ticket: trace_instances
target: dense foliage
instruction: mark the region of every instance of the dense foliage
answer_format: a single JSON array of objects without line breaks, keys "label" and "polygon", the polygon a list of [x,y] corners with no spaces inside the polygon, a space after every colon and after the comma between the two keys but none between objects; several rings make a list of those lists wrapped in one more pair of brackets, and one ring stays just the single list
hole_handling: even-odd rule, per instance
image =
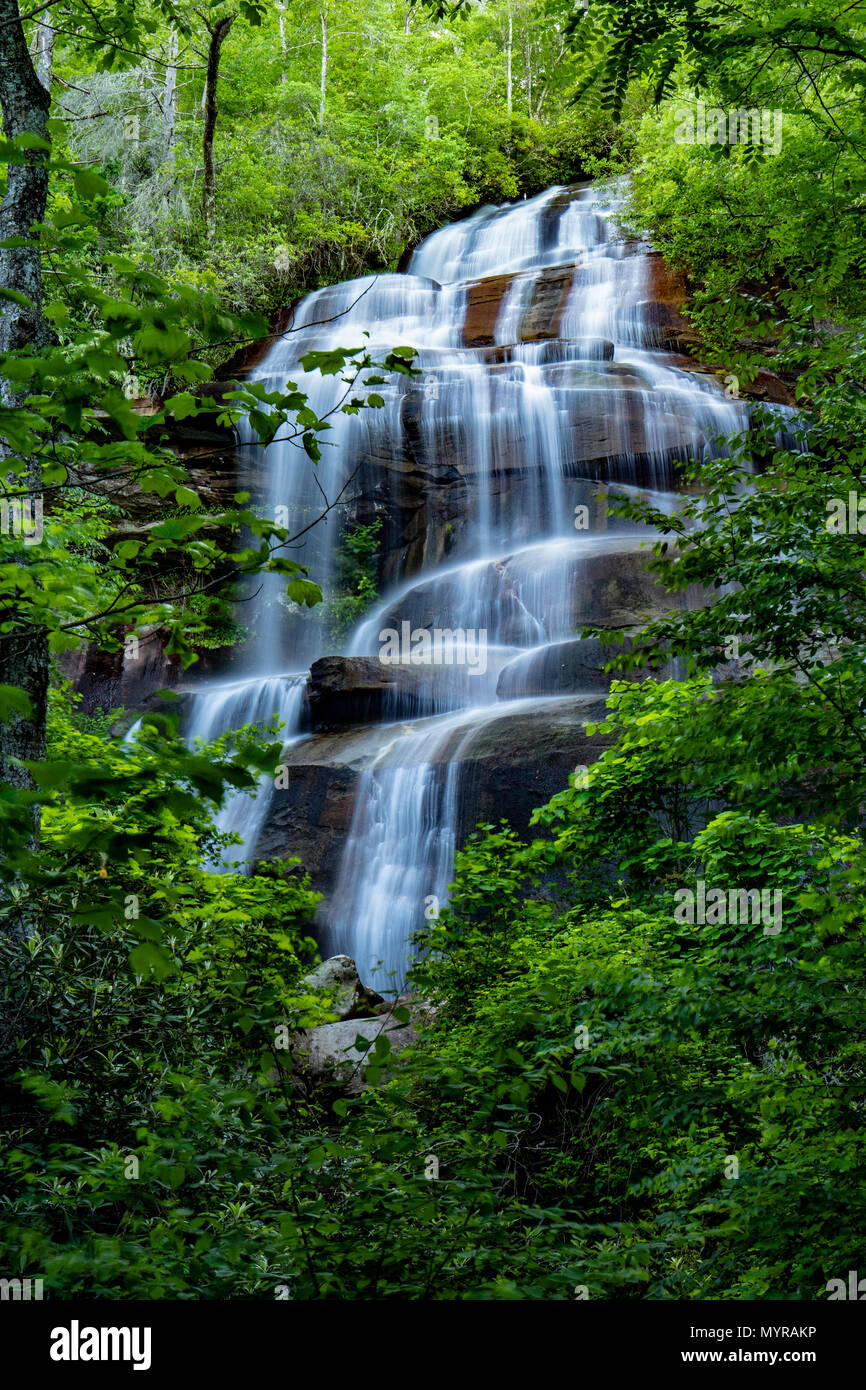
[{"label": "dense foliage", "polygon": [[511,90],[508,83],[507,6],[495,4],[440,25],[397,0],[360,4],[355,0],[295,5],[269,7],[253,27],[241,17],[228,32],[221,55],[215,149],[217,214],[212,235],[200,213],[202,170],[202,62],[208,39],[204,11],[181,7],[175,23],[155,11],[146,62],[133,64],[109,50],[81,83],[81,48],[58,37],[56,67],[64,86],[57,106],[65,119],[63,139],[75,161],[98,161],[113,185],[101,205],[104,234],[135,258],[153,254],[157,267],[218,289],[234,306],[272,311],[317,284],[395,266],[403,250],[466,206],[523,196],[582,175],[585,159],[609,149],[611,127],[604,115],[569,105],[568,53],[562,26],[552,26],[542,4],[512,5]]}]

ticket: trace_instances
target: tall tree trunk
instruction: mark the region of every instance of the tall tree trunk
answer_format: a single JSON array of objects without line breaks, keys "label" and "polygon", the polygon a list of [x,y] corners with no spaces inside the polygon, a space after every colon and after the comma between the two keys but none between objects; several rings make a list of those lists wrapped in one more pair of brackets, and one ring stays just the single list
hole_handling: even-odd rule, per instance
[{"label": "tall tree trunk", "polygon": [[168,46],[168,61],[165,70],[162,107],[163,115],[163,143],[164,159],[173,164],[176,132],[177,110],[177,71],[176,62],[178,55],[178,36],[176,31],[171,31]]},{"label": "tall tree trunk", "polygon": [[281,83],[285,83],[287,80],[286,59],[287,55],[287,46],[285,24],[285,15],[286,5],[281,0],[277,0],[278,20],[278,24],[282,62],[281,75]]},{"label": "tall tree trunk", "polygon": [[527,99],[527,113],[531,118],[532,114],[532,77],[531,54],[531,42],[527,36],[524,43],[525,75]]},{"label": "tall tree trunk", "polygon": [[37,27],[37,56],[36,69],[39,80],[43,87],[50,92],[51,83],[53,74],[53,63],[55,32],[51,24],[51,11],[47,10],[44,14]]},{"label": "tall tree trunk", "polygon": [[507,110],[510,116],[512,110],[512,60],[513,38],[513,20],[511,11],[509,9],[508,16],[508,32],[506,50],[506,92]]},{"label": "tall tree trunk", "polygon": [[328,63],[328,41],[327,18],[327,6],[323,5],[320,13],[321,29],[321,58],[320,81],[320,96],[318,122],[320,127],[324,125]]},{"label": "tall tree trunk", "polygon": [[215,206],[215,178],[213,152],[214,136],[218,112],[216,99],[220,57],[222,46],[237,15],[229,15],[219,20],[212,26],[208,26],[209,42],[204,96],[203,175],[202,211],[207,239],[214,238],[216,225]]},{"label": "tall tree trunk", "polygon": [[[30,717],[16,716],[0,726],[0,780],[17,787],[32,787],[30,775],[16,760],[44,758],[45,745],[48,656],[44,629],[27,625],[13,607],[0,610],[0,622],[14,624],[11,631],[0,633],[0,682],[26,692],[33,708]],[[37,136],[46,141],[50,95],[39,80],[30,57],[16,0],[0,0],[0,99],[4,134],[9,141],[21,135]],[[0,286],[26,296],[28,304],[0,300],[0,353],[14,352],[29,346],[43,346],[49,335],[42,314],[42,282],[39,246],[27,244],[0,248]],[[33,225],[44,220],[48,189],[47,150],[29,150],[23,162],[6,165],[7,185],[0,209],[0,243],[12,238],[29,239]],[[9,486],[20,493],[23,483],[33,498],[41,498],[41,468],[38,460],[32,461],[24,478],[14,478]],[[0,380],[0,394],[7,406],[20,406],[23,397]],[[27,565],[34,551],[22,543],[18,552],[20,564]]]}]

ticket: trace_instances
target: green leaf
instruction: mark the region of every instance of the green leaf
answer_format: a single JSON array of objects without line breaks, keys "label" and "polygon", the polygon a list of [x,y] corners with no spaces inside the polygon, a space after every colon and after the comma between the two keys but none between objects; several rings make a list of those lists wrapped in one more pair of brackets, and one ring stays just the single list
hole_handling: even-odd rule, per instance
[{"label": "green leaf", "polygon": [[24,690],[4,684],[0,684],[0,723],[7,723],[15,714],[25,719],[31,718],[33,714],[33,705],[30,697]]},{"label": "green leaf", "polygon": [[109,185],[103,177],[91,169],[76,169],[73,176],[76,191],[79,197],[88,200],[104,195],[109,191]]},{"label": "green leaf", "polygon": [[135,975],[148,979],[152,978],[158,981],[163,980],[177,973],[177,968],[163,949],[152,942],[146,941],[136,946],[130,953],[130,965]]}]

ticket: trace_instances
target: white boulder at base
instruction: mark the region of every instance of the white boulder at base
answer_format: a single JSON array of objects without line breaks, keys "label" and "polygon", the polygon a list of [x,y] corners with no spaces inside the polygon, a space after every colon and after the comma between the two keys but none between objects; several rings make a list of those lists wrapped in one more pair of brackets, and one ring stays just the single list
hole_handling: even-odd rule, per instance
[{"label": "white boulder at base", "polygon": [[412,1020],[403,1023],[393,1020],[392,1011],[398,1007],[411,1008],[413,1013],[419,1010],[405,995],[392,1002],[387,1002],[361,982],[354,960],[344,955],[338,955],[325,961],[300,982],[311,990],[321,990],[329,995],[329,1008],[340,1016],[337,1020],[295,1033],[292,1050],[292,1067],[295,1078],[302,1086],[337,1085],[344,1094],[355,1095],[368,1088],[365,1072],[379,1038],[388,1039],[389,1055],[398,1055],[418,1039]]},{"label": "white boulder at base", "polygon": [[340,1020],[369,1017],[375,1007],[384,1002],[381,996],[365,986],[361,982],[355,962],[347,955],[336,955],[324,961],[302,979],[301,985],[313,991],[327,992],[330,1010]]}]

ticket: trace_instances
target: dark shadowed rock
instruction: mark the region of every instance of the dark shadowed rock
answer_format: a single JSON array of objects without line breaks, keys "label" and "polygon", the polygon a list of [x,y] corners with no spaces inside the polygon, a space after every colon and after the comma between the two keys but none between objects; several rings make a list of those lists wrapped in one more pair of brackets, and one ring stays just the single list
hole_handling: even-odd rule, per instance
[{"label": "dark shadowed rock", "polygon": [[518,655],[500,672],[496,696],[502,700],[532,695],[562,694],[595,691],[608,691],[613,680],[643,681],[650,673],[644,669],[606,674],[604,667],[629,647],[629,642],[622,645],[604,644],[593,638],[556,643]]},{"label": "dark shadowed rock", "polygon": [[409,718],[435,711],[435,703],[427,670],[400,664],[385,664],[376,657],[354,657],[335,656],[323,658],[313,663],[310,671],[309,704],[313,728],[318,731],[358,724],[378,722],[396,717],[398,712]]},{"label": "dark shadowed rock", "polygon": [[126,650],[119,648],[111,652],[101,651],[95,645],[85,644],[62,654],[60,661],[61,670],[83,696],[81,709],[86,713],[117,708],[140,710],[147,707],[147,699],[155,690],[176,688],[185,677],[179,656],[166,655],[165,648],[167,633],[162,628],[142,627],[136,633],[137,645]]}]

